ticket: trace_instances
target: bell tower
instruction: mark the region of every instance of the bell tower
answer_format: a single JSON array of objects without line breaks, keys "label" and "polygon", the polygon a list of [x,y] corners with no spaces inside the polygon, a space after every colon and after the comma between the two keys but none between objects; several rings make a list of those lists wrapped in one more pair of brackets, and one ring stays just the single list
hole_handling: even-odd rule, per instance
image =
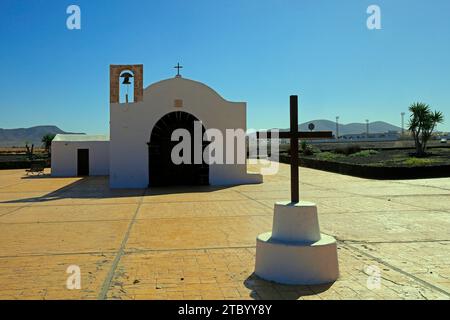
[{"label": "bell tower", "polygon": [[[129,81],[129,78],[133,78],[134,82],[133,90],[133,94],[134,102],[138,102],[143,101],[143,64],[137,65],[110,65],[110,103],[120,103],[120,82],[123,78],[126,85],[125,81]],[[124,71],[126,71],[127,76],[124,76]],[[128,93],[127,98],[128,100]]]}]

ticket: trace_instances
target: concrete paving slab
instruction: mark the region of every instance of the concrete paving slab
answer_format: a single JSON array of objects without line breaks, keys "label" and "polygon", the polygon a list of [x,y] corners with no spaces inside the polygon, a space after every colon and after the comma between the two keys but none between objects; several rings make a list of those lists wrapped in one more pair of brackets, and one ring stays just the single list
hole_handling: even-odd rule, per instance
[{"label": "concrete paving slab", "polygon": [[372,256],[382,260],[394,268],[401,270],[425,282],[430,286],[440,291],[446,292],[450,292],[450,256],[448,253],[450,241],[435,241],[422,241],[420,244],[412,242],[396,243],[360,243],[353,245],[362,251],[366,252]]},{"label": "concrete paving slab", "polygon": [[73,206],[67,205],[32,206],[20,208],[12,213],[3,215],[2,217],[0,209],[0,223],[34,223],[57,222],[75,222],[98,221],[129,220],[133,217],[133,213],[137,208],[137,204],[118,204],[98,205],[92,206],[88,204]]},{"label": "concrete paving slab", "polygon": [[[113,261],[114,255],[108,254],[65,254],[61,255],[48,255],[16,257],[0,258],[0,282],[1,286],[0,295],[0,299],[14,300],[21,299],[41,299],[45,300],[60,299],[96,299],[98,291],[100,291],[103,281]],[[68,278],[71,274],[67,273],[67,268],[72,265],[76,265],[80,267],[81,283],[81,290],[68,290],[66,283]]]},{"label": "concrete paving slab", "polygon": [[[394,242],[417,241],[450,240],[449,229],[450,231],[450,217],[448,213],[430,211],[425,213],[422,211],[396,211],[394,212],[382,213],[362,212],[358,214],[351,213],[331,214],[325,214],[320,217],[320,223],[323,232],[334,235],[340,240],[345,240],[369,242]],[[350,219],[352,223],[349,224]]]},{"label": "concrete paving slab", "polygon": [[128,221],[99,221],[95,222],[73,222],[51,223],[4,223],[0,224],[0,257],[10,257],[40,254],[38,255],[52,254],[75,253],[98,252],[114,252],[118,250],[129,223]]},{"label": "concrete paving slab", "polygon": [[154,250],[208,248],[246,246],[254,246],[256,237],[260,233],[271,228],[272,220],[272,215],[264,215],[233,217],[212,217],[170,218],[158,218],[141,220],[137,220],[132,229],[127,243],[126,250]]},{"label": "concrete paving slab", "polygon": [[230,217],[266,215],[272,216],[273,210],[262,204],[256,203],[252,203],[247,200],[239,200],[235,201],[225,201],[195,202],[184,202],[162,203],[145,203],[141,205],[137,219],[171,218],[209,217]]}]

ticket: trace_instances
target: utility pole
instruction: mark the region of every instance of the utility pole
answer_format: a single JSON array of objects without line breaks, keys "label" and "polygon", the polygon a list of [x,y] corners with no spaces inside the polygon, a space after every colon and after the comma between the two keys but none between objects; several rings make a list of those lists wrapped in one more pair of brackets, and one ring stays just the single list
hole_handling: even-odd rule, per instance
[{"label": "utility pole", "polygon": [[338,141],[339,137],[339,126],[338,119],[339,121],[339,116],[336,116],[336,138]]},{"label": "utility pole", "polygon": [[366,119],[366,134],[367,140],[369,137],[369,121],[370,120]]},{"label": "utility pole", "polygon": [[403,138],[404,134],[404,120],[405,112],[401,112],[401,129],[402,127],[401,135]]}]

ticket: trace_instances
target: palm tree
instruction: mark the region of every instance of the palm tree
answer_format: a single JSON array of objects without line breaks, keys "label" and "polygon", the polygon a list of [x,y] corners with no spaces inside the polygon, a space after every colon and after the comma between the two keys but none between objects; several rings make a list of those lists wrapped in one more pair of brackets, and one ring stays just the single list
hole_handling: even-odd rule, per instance
[{"label": "palm tree", "polygon": [[436,111],[432,112],[428,104],[422,103],[414,103],[408,108],[411,113],[409,124],[409,129],[412,133],[415,143],[416,151],[416,155],[421,156],[425,155],[428,140],[429,140],[435,128],[438,123],[443,123],[444,119],[442,112]]},{"label": "palm tree", "polygon": [[47,134],[43,136],[41,142],[42,140],[43,145],[45,149],[49,156],[50,154],[51,145],[53,138],[54,140],[55,134]]}]

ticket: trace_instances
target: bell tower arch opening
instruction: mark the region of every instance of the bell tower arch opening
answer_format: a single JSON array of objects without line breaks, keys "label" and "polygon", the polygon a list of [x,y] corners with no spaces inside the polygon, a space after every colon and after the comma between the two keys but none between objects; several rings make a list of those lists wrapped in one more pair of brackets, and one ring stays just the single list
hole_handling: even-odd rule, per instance
[{"label": "bell tower arch opening", "polygon": [[[119,103],[133,103],[134,101],[134,73],[130,70],[125,70],[120,73],[119,80]],[[132,90],[129,90],[131,86]]]},{"label": "bell tower arch opening", "polygon": [[128,98],[128,103],[143,101],[143,64],[138,65],[110,65],[110,103],[126,103]]}]

